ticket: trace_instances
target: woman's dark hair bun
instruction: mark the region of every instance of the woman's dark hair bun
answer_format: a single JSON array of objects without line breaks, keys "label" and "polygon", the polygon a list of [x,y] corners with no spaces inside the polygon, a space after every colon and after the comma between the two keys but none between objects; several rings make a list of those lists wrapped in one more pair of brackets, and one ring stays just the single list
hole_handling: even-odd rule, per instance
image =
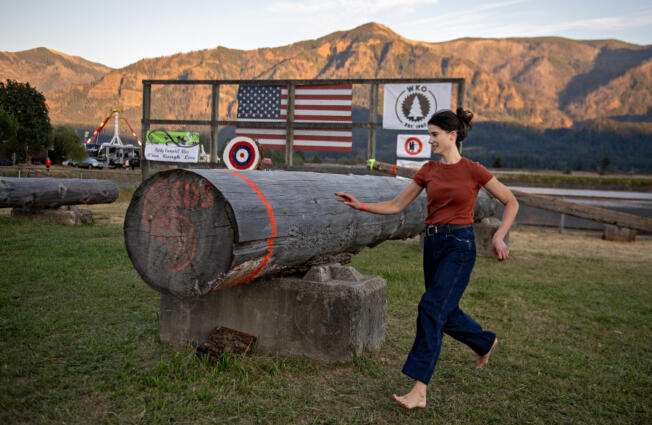
[{"label": "woman's dark hair bun", "polygon": [[474,115],[471,111],[463,109],[462,107],[458,107],[456,110],[456,115],[460,121],[470,129],[474,128],[471,122],[474,116]]},{"label": "woman's dark hair bun", "polygon": [[443,110],[436,113],[432,116],[428,122],[429,125],[434,125],[448,132],[457,131],[456,145],[460,150],[461,143],[467,136],[472,127],[472,120],[474,115],[471,111],[458,107],[455,114],[452,110]]}]

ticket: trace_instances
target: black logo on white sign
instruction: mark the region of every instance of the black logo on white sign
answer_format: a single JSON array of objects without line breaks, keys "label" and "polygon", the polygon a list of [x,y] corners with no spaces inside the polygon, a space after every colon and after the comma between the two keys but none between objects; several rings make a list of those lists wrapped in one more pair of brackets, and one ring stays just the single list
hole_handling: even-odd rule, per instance
[{"label": "black logo on white sign", "polygon": [[437,100],[433,92],[426,85],[412,85],[407,87],[399,95],[396,100],[395,107],[396,116],[404,128],[417,129],[426,128],[428,119],[437,109]]}]

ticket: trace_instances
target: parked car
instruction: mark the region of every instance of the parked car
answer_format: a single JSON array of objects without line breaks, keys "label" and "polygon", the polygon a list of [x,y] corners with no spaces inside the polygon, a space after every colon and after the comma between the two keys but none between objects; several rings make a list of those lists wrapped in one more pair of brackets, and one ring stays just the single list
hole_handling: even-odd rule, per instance
[{"label": "parked car", "polygon": [[63,166],[69,166],[78,167],[79,165],[80,164],[76,161],[72,159],[67,159],[69,160],[64,160],[62,163]]},{"label": "parked car", "polygon": [[104,164],[96,159],[91,157],[90,157],[83,160],[79,163],[79,167],[84,168],[95,168],[100,169],[104,168]]},{"label": "parked car", "polygon": [[13,166],[14,164],[12,160],[1,160],[0,162],[0,166]]}]

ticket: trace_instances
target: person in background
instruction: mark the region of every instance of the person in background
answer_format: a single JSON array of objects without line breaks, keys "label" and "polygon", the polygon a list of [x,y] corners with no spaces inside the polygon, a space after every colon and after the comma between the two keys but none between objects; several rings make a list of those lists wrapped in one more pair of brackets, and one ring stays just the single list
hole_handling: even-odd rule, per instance
[{"label": "person in background", "polygon": [[48,172],[50,172],[51,163],[51,159],[48,157],[47,156],[45,163],[46,167]]},{"label": "person in background", "polygon": [[438,112],[428,121],[429,141],[435,154],[442,158],[438,161],[430,161],[422,166],[409,186],[392,200],[378,203],[366,204],[346,193],[336,192],[339,201],[355,209],[377,214],[397,214],[408,206],[425,188],[427,195],[426,235],[424,241],[423,260],[425,291],[418,305],[417,328],[415,340],[402,371],[415,380],[414,388],[403,396],[393,395],[396,402],[408,409],[426,406],[426,391],[439,356],[444,332],[467,345],[477,354],[475,368],[480,369],[487,365],[491,353],[498,341],[496,334],[483,328],[460,309],[459,302],[469,281],[476,256],[473,228],[473,208],[480,188],[483,187],[505,205],[502,222],[492,238],[492,249],[498,262],[507,259],[510,251],[503,240],[515,218],[518,208],[518,202],[510,190],[496,179],[484,166],[461,156],[459,148],[472,126],[473,113],[458,107],[456,113],[448,110]]}]

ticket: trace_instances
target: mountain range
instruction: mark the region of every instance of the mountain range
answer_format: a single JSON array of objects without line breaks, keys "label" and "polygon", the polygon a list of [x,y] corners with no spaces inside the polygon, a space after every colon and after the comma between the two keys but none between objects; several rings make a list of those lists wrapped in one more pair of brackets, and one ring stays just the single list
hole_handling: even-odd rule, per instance
[{"label": "mountain range", "polygon": [[[466,80],[465,106],[475,112],[476,120],[514,124],[541,129],[577,128],[605,118],[615,121],[650,122],[652,115],[652,45],[643,46],[615,40],[577,40],[555,37],[488,39],[467,38],[434,43],[406,39],[387,27],[376,23],[369,23],[351,30],[336,32],[314,40],[308,40],[281,47],[239,50],[222,47],[141,60],[123,68],[115,69],[45,48],[12,53],[0,52],[0,79],[27,81],[45,94],[53,123],[95,126],[114,106],[123,109],[128,119],[137,127],[142,117],[142,79],[285,79],[462,77]],[[152,118],[210,119],[210,87],[196,86],[152,87]],[[234,118],[236,86],[223,86],[220,91],[220,118]],[[364,87],[354,87],[354,103],[365,108],[368,96]]]}]

